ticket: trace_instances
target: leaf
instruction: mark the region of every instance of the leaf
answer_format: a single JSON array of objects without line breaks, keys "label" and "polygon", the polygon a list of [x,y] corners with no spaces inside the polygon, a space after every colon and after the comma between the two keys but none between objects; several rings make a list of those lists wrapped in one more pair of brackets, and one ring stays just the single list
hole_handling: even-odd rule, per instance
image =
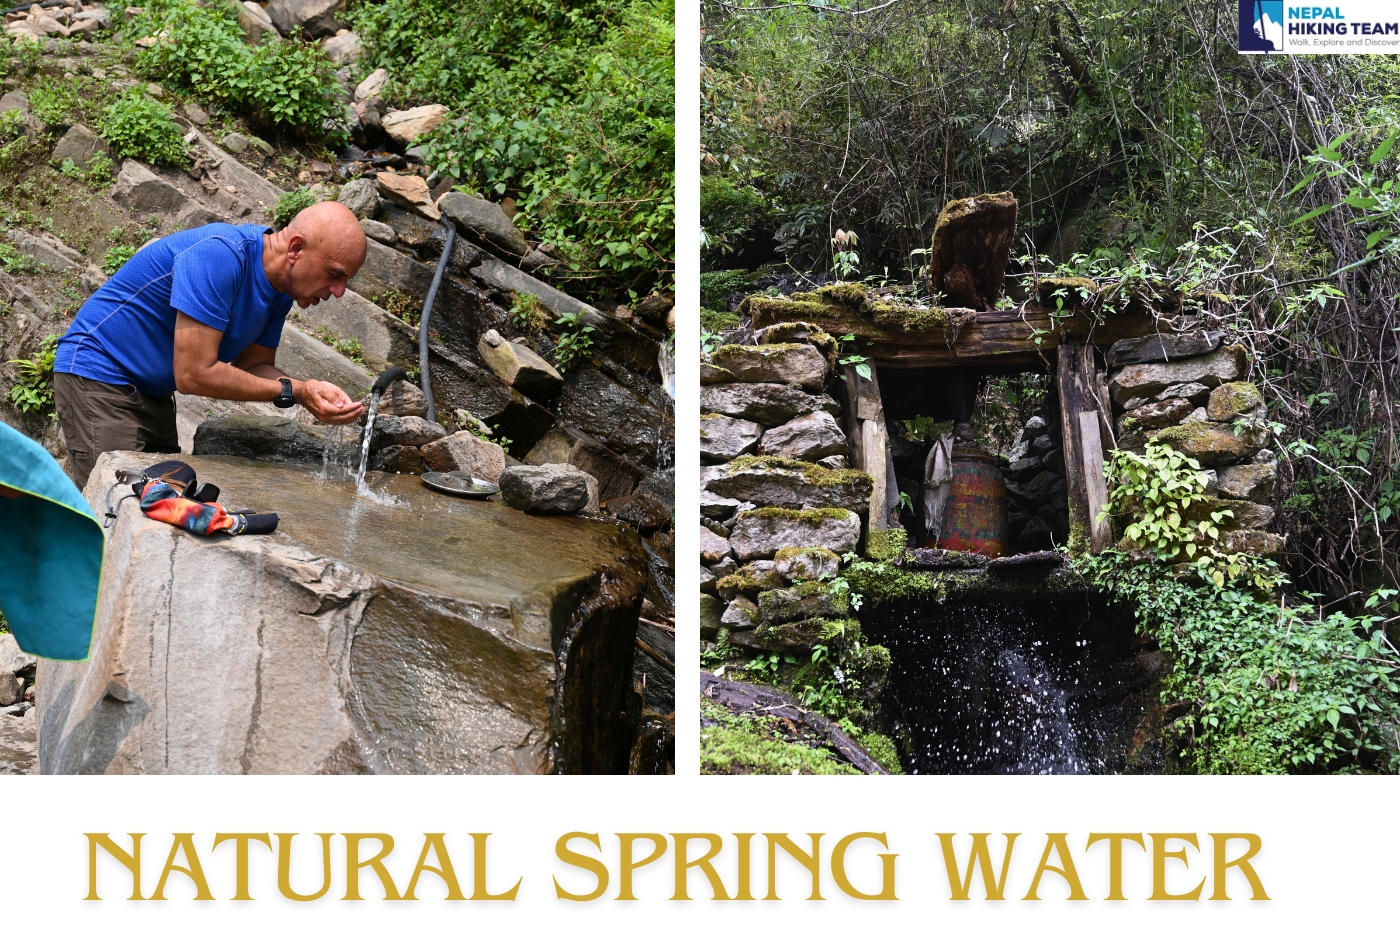
[{"label": "leaf", "polygon": [[1400,128],[1395,128],[1387,137],[1372,153],[1369,159],[1370,164],[1375,165],[1386,159],[1389,155],[1400,138]]},{"label": "leaf", "polygon": [[1290,225],[1298,225],[1324,214],[1336,208],[1336,204],[1329,204],[1325,206],[1311,211],[1293,221]]}]

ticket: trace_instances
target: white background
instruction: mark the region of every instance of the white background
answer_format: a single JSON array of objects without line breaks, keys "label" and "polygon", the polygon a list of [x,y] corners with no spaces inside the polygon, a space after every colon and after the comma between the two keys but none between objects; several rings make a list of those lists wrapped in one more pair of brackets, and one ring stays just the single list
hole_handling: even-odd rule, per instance
[{"label": "white background", "polygon": [[[1288,937],[1393,920],[1397,787],[1394,779],[988,778],[698,778],[697,674],[687,666],[677,675],[677,776],[673,778],[510,779],[450,778],[7,778],[0,781],[4,810],[0,825],[0,916],[18,936],[46,935],[272,937],[328,933],[394,938],[425,929],[460,935],[696,936],[905,933],[920,935],[1237,936],[1266,931]],[[897,902],[859,902],[840,896],[823,861],[824,902],[806,901],[806,874],[790,863],[781,869],[780,902],[715,903],[698,871],[689,880],[693,902],[672,902],[672,855],[637,873],[637,902],[616,902],[617,832],[786,832],[803,845],[806,832],[825,832],[825,852],[846,832],[885,831],[897,855]],[[683,664],[698,646],[695,522],[687,495],[696,492],[698,387],[698,9],[684,0],[677,12],[678,399],[677,404],[677,642]],[[253,902],[233,902],[233,846],[211,849],[214,832],[298,832],[295,887],[306,892],[320,883],[317,832],[389,832],[399,841],[388,865],[402,889],[427,832],[445,832],[458,878],[469,893],[472,874],[471,832],[490,831],[491,890],[525,879],[516,902],[444,902],[440,881],[425,875],[417,902],[343,901],[344,842],[333,840],[333,890],[320,901],[300,905],[277,896],[274,857],[260,845],[251,845]],[[1146,902],[1151,873],[1146,853],[1125,845],[1125,902],[1107,902],[1107,847],[1083,851],[1089,831],[1198,832],[1208,854],[1208,831],[1252,831],[1265,840],[1255,865],[1273,901]],[[1021,898],[1049,832],[1066,832],[1089,902],[1066,902],[1063,882],[1046,875],[1039,902],[951,902],[936,832],[1020,832],[1007,897]],[[175,832],[192,832],[216,902],[193,902],[189,880],[173,875],[165,903],[124,901],[121,869],[104,859],[99,870],[105,901],[87,902],[87,843],[83,832],[146,833],[144,891],[151,893]],[[555,839],[574,830],[600,833],[614,882],[604,900],[581,904],[556,900],[551,879],[556,873],[577,891],[592,878],[555,860]],[[868,842],[851,856],[850,873],[859,886],[871,885],[878,866]],[[1170,887],[1180,891],[1209,873],[1208,856],[1193,852],[1190,882],[1173,861]],[[753,889],[761,897],[767,870],[762,837],[755,840]],[[716,865],[732,892],[734,844],[730,837]],[[379,898],[368,870],[365,897]],[[992,851],[999,860],[1004,840],[995,836]],[[1247,895],[1237,875],[1231,893]]]}]

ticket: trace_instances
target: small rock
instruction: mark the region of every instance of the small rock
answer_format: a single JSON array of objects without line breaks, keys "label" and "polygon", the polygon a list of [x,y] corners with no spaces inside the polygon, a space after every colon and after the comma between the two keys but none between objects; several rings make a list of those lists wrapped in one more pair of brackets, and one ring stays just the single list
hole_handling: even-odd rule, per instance
[{"label": "small rock", "polygon": [[768,456],[780,456],[807,461],[815,461],[830,456],[845,455],[848,446],[846,436],[832,416],[824,411],[813,411],[767,431],[763,437],[759,453]]},{"label": "small rock", "polygon": [[396,242],[397,238],[395,231],[390,225],[369,218],[365,218],[360,221],[361,228],[365,235],[383,244],[392,245]]},{"label": "small rock", "polygon": [[182,231],[209,224],[222,221],[221,217],[198,203],[190,202],[179,212],[173,222],[172,231]]},{"label": "small rock", "polygon": [[1276,464],[1271,462],[1261,463],[1243,464],[1221,468],[1217,473],[1217,486],[1219,495],[1228,498],[1263,503],[1272,499],[1276,477]]},{"label": "small rock", "polygon": [[180,209],[186,201],[184,194],[141,164],[133,160],[125,160],[110,195],[116,201],[136,211],[174,211]]},{"label": "small rock", "polygon": [[381,171],[376,178],[378,193],[401,207],[417,212],[434,221],[441,219],[441,213],[432,203],[426,181],[421,177]]},{"label": "small rock", "polygon": [[435,129],[446,120],[449,112],[445,106],[438,104],[431,104],[402,111],[391,111],[382,116],[382,125],[385,133],[397,143],[406,146],[416,138]]},{"label": "small rock", "polygon": [[725,463],[741,455],[753,452],[763,433],[763,428],[756,423],[719,414],[708,414],[700,417],[700,452],[703,463]]},{"label": "small rock", "polygon": [[672,519],[672,509],[646,493],[635,493],[627,496],[617,497],[609,500],[601,507],[620,520],[629,524],[641,533],[646,534],[668,525]]},{"label": "small rock", "polygon": [[442,472],[460,471],[496,484],[505,468],[505,451],[496,443],[484,440],[467,431],[461,431],[439,439],[420,448],[425,466],[429,469]]},{"label": "small rock", "polygon": [[810,581],[827,579],[835,576],[840,569],[840,557],[835,553],[825,548],[784,548],[775,554],[776,572],[789,582],[797,580]]},{"label": "small rock", "polygon": [[355,88],[354,99],[360,102],[371,102],[380,99],[382,90],[388,79],[388,74],[385,69],[381,68],[371,73]]},{"label": "small rock", "polygon": [[220,141],[220,146],[229,153],[237,155],[245,152],[249,149],[250,143],[249,139],[242,134],[235,132],[231,132]]},{"label": "small rock", "polygon": [[11,633],[0,634],[0,674],[12,674],[36,667],[37,659],[34,655],[26,653],[20,649],[18,643]]},{"label": "small rock", "polygon": [[19,111],[27,116],[29,105],[27,96],[24,91],[14,90],[6,93],[0,97],[0,113],[5,113],[11,111]]},{"label": "small rock", "polygon": [[1034,453],[1043,457],[1056,449],[1055,443],[1049,435],[1042,434],[1031,441],[1030,448]]},{"label": "small rock", "polygon": [[848,461],[847,456],[843,454],[823,458],[817,461],[818,465],[830,470],[843,470],[848,469]]},{"label": "small rock", "polygon": [[207,125],[210,120],[209,114],[201,107],[195,103],[191,102],[184,105],[183,111],[191,123],[201,127]]},{"label": "small rock", "polygon": [[56,145],[51,155],[51,161],[56,164],[61,164],[64,159],[70,160],[76,165],[84,169],[96,155],[106,155],[110,153],[107,142],[82,124],[73,124]]},{"label": "small rock", "polygon": [[699,546],[702,563],[714,570],[719,563],[731,553],[731,545],[727,539],[714,533],[707,528],[702,527],[699,531]]},{"label": "small rock", "polygon": [[346,65],[357,60],[361,52],[360,40],[354,32],[346,32],[325,41],[323,45],[323,52],[330,61],[338,65]]},{"label": "small rock", "polygon": [[1184,398],[1173,398],[1146,404],[1138,408],[1127,412],[1118,419],[1116,431],[1119,437],[1132,432],[1169,426],[1175,424],[1192,412],[1191,402]]},{"label": "small rock", "polygon": [[[381,416],[392,416],[426,418],[426,399],[418,386],[402,379],[393,383],[385,394],[380,397],[377,414]],[[367,410],[371,400],[368,392],[361,402]],[[483,425],[483,431],[487,432],[491,430]]]},{"label": "small rock", "polygon": [[420,447],[447,436],[447,430],[440,425],[420,417],[385,415],[377,415],[370,443],[371,451],[392,445]]},{"label": "small rock", "polygon": [[743,596],[739,596],[730,602],[720,619],[721,625],[736,630],[747,630],[759,624],[759,614],[757,606],[754,602]]},{"label": "small rock", "polygon": [[362,221],[372,219],[378,211],[380,203],[376,181],[372,179],[358,178],[343,185],[336,200],[348,208]]},{"label": "small rock", "polygon": [[107,73],[104,69],[98,68],[94,68],[91,73],[93,78],[100,81],[105,81],[107,77]]},{"label": "small rock", "polygon": [[344,26],[334,18],[337,10],[341,8],[343,0],[273,0],[266,6],[266,13],[277,30],[284,36],[290,35],[294,29],[299,29],[305,38],[310,39],[332,37]]},{"label": "small rock", "polygon": [[1262,418],[1265,412],[1265,405],[1261,391],[1251,382],[1231,382],[1220,385],[1211,392],[1206,410],[1209,421],[1231,422],[1238,418]]},{"label": "small rock", "polygon": [[1155,396],[1155,401],[1163,401],[1173,398],[1182,398],[1188,400],[1194,405],[1202,405],[1206,403],[1211,391],[1210,387],[1198,382],[1189,382],[1170,386]]},{"label": "small rock", "polygon": [[547,401],[557,397],[563,386],[563,378],[556,369],[527,346],[503,340],[495,330],[488,330],[478,343],[478,351],[489,368],[506,385],[537,401]]},{"label": "small rock", "polygon": [[0,706],[10,706],[22,701],[25,682],[19,677],[8,673],[0,672]]},{"label": "small rock", "polygon": [[1195,422],[1205,422],[1209,420],[1206,408],[1202,407],[1198,407],[1180,421],[1179,424],[1185,424]]},{"label": "small rock", "polygon": [[165,97],[165,91],[163,87],[155,83],[148,83],[146,86],[146,93],[152,97],[159,99]]},{"label": "small rock", "polygon": [[507,505],[527,513],[539,515],[572,514],[581,511],[588,503],[587,484],[580,472],[565,464],[549,464],[541,466],[518,465],[506,468],[499,481],[503,498]]}]

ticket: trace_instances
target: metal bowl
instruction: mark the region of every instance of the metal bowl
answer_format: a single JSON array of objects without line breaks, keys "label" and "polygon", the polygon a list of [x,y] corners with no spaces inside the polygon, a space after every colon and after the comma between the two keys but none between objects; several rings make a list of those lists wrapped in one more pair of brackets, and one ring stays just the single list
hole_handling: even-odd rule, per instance
[{"label": "metal bowl", "polygon": [[424,485],[436,491],[450,495],[480,499],[485,499],[500,492],[499,486],[461,471],[429,472],[423,474],[421,478]]}]

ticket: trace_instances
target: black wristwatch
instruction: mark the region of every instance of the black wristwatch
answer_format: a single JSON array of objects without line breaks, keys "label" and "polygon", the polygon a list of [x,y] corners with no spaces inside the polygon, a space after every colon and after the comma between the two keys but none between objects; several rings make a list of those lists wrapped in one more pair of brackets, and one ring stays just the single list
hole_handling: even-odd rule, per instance
[{"label": "black wristwatch", "polygon": [[277,397],[273,399],[273,404],[277,407],[283,409],[289,408],[296,404],[293,394],[293,388],[291,380],[283,376],[280,380],[282,388],[281,392]]}]

